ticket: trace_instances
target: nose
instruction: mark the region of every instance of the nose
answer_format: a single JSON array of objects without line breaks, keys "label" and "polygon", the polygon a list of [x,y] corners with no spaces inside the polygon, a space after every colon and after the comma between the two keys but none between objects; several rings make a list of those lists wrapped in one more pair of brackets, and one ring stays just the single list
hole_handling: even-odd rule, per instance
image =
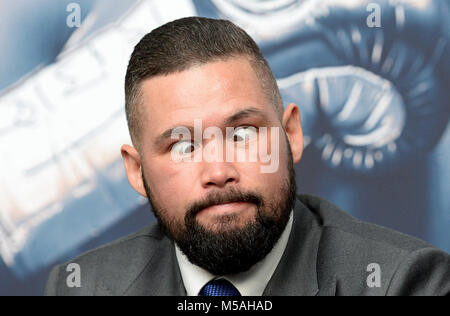
[{"label": "nose", "polygon": [[205,188],[217,187],[222,188],[228,185],[239,182],[239,174],[235,167],[232,163],[226,162],[203,162],[203,168],[201,177],[202,185]]}]

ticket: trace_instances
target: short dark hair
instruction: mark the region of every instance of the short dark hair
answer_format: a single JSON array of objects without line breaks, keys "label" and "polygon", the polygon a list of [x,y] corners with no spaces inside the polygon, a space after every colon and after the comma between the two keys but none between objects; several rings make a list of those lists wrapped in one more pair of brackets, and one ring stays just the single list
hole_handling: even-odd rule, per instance
[{"label": "short dark hair", "polygon": [[140,148],[140,139],[139,132],[142,126],[142,109],[139,105],[141,97],[140,92],[140,84],[143,80],[160,75],[165,75],[186,70],[191,67],[213,61],[226,60],[230,58],[244,56],[248,58],[250,63],[260,79],[261,85],[268,95],[280,119],[283,107],[281,96],[274,76],[267,61],[263,56],[257,44],[244,30],[227,20],[212,19],[200,17],[187,17],[170,22],[155,29],[143,37],[135,47],[128,65],[125,81],[126,115],[131,138],[136,147]]}]

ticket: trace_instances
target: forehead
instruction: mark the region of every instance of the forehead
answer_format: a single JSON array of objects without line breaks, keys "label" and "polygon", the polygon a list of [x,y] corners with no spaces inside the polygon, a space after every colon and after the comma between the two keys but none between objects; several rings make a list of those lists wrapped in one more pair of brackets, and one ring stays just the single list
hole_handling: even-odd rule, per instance
[{"label": "forehead", "polygon": [[143,128],[143,140],[149,137],[156,136],[166,128],[175,125],[192,125],[195,119],[202,119],[204,127],[211,125],[219,126],[221,120],[240,109],[251,107],[267,112],[267,116],[276,115],[272,105],[263,90],[259,78],[247,58],[239,57],[226,60],[212,62],[192,67],[184,71],[162,76],[153,77],[141,83],[141,88],[144,120]]}]

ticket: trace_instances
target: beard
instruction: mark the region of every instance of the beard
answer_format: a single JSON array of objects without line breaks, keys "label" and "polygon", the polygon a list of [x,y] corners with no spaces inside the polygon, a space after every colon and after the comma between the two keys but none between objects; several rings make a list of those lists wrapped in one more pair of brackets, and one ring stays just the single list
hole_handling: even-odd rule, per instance
[{"label": "beard", "polygon": [[[190,262],[206,270],[215,275],[226,275],[244,272],[263,259],[273,248],[282,234],[289,220],[292,209],[295,203],[297,189],[291,149],[288,141],[288,178],[283,180],[283,185],[273,193],[273,199],[265,198],[259,193],[255,191],[239,191],[233,188],[224,192],[215,191],[208,194],[204,200],[192,203],[186,207],[184,223],[180,223],[170,217],[164,209],[158,206],[152,193],[145,180],[143,169],[142,177],[149,202],[160,227],[165,234],[176,243],[178,247],[186,256]],[[239,214],[221,215],[213,226],[220,228],[212,230],[198,223],[196,217],[204,208],[214,205],[232,202],[245,202],[254,204],[256,208],[254,220],[238,228],[229,228],[233,222],[239,222]]]}]

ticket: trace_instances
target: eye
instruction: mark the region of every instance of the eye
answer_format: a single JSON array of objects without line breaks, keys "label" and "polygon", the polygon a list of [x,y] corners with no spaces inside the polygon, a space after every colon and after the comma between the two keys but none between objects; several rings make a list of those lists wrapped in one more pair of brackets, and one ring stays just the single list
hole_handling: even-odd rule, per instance
[{"label": "eye", "polygon": [[171,149],[172,153],[178,155],[188,155],[192,153],[196,148],[195,144],[191,141],[181,141],[174,144]]},{"label": "eye", "polygon": [[252,126],[246,126],[242,127],[239,127],[234,131],[233,136],[233,141],[241,143],[255,139],[257,134],[256,128]]}]

